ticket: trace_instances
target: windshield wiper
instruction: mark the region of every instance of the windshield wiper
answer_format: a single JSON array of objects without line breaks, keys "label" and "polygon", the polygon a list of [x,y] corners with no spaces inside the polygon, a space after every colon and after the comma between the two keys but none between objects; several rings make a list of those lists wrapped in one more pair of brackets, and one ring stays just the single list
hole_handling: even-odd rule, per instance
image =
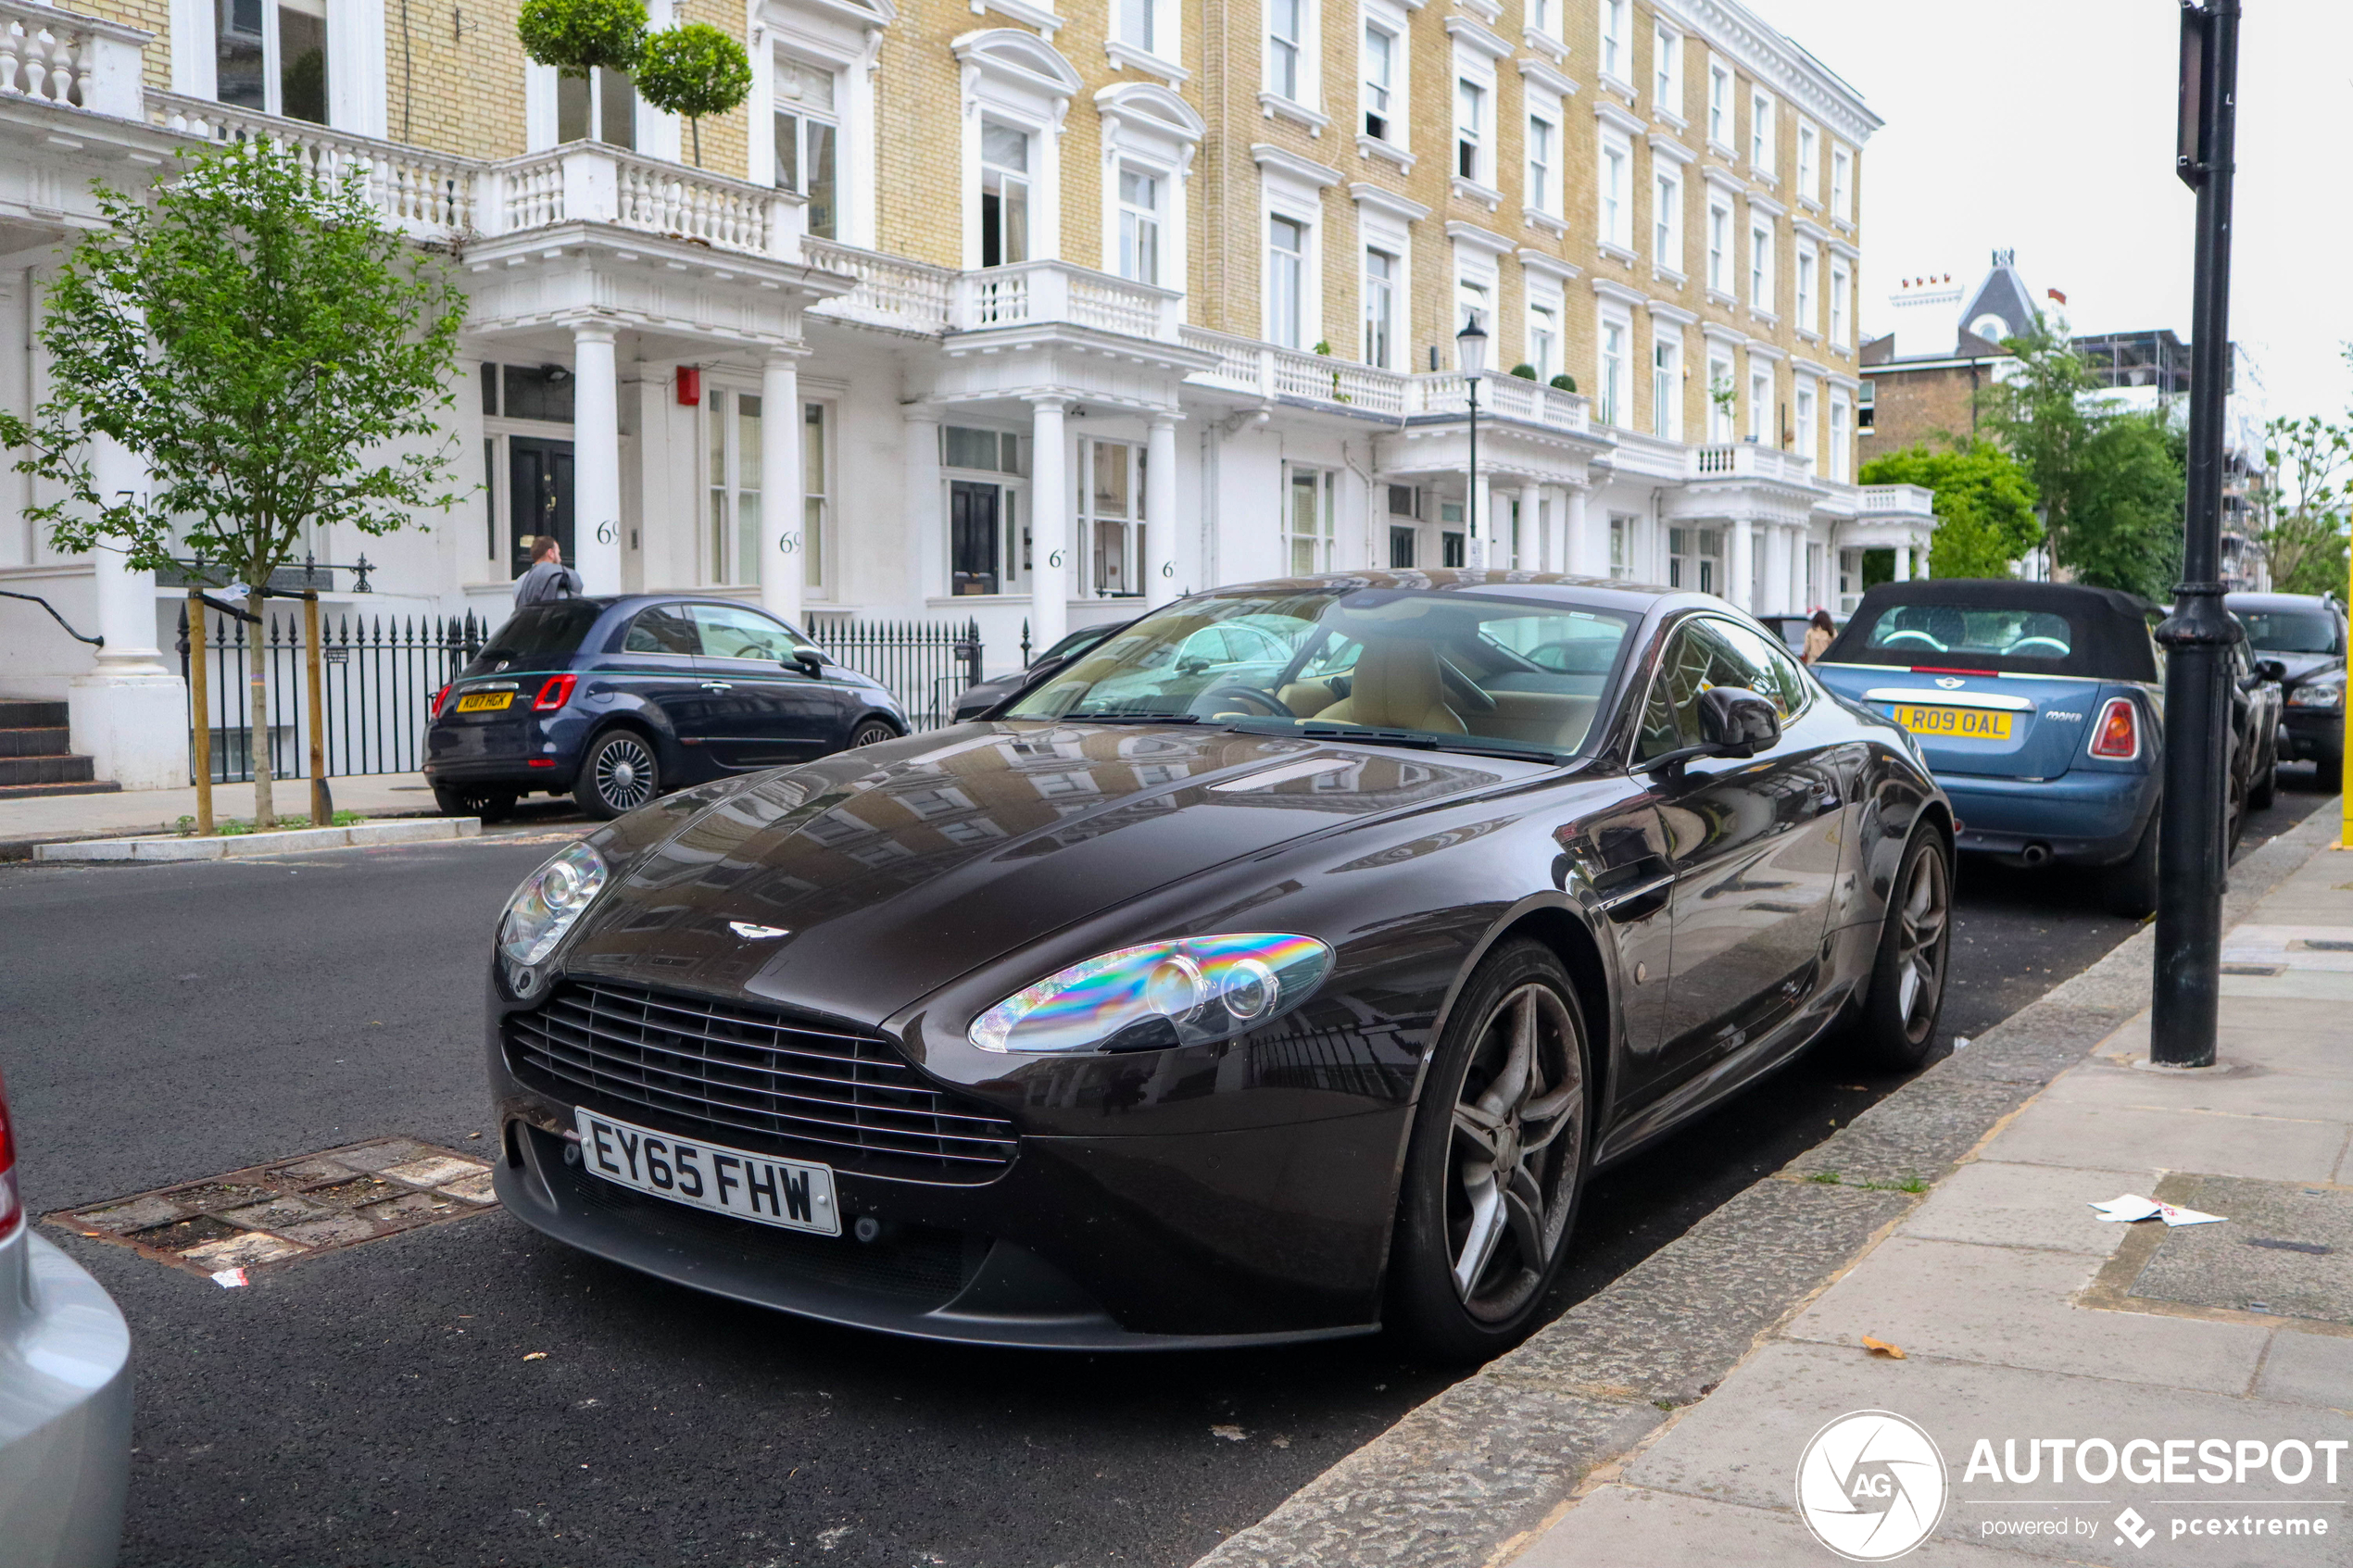
[{"label": "windshield wiper", "polygon": [[1132,712],[1109,712],[1093,714],[1067,713],[1060,716],[1058,721],[1076,723],[1121,723],[1194,724],[1201,722],[1199,716],[1190,713],[1157,714]]},{"label": "windshield wiper", "polygon": [[1483,741],[1477,737],[1448,736],[1417,731],[1359,728],[1351,726],[1308,724],[1297,727],[1291,732],[1308,738],[1406,746],[1417,749],[1536,761],[1557,765],[1563,759],[1559,752],[1547,748],[1518,746]]}]

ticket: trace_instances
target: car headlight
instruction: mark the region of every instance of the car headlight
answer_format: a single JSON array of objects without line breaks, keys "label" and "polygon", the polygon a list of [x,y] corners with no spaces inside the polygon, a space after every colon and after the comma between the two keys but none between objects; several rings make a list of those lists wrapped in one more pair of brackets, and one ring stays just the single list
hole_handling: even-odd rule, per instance
[{"label": "car headlight", "polygon": [[1159,1048],[1214,1042],[1259,1026],[1304,1002],[1332,966],[1332,948],[1317,939],[1297,935],[1237,934],[1164,941],[1115,950],[1072,966],[1006,998],[976,1018],[967,1036],[976,1047],[992,1052],[1045,1054]]},{"label": "car headlight", "polygon": [[545,960],[603,888],[609,877],[605,862],[595,849],[584,842],[573,844],[555,855],[522,883],[510,900],[500,922],[497,948],[511,963],[527,968]]},{"label": "car headlight", "polygon": [[2285,704],[2293,707],[2334,709],[2344,706],[2345,689],[2342,685],[2311,684],[2298,686],[2288,692]]}]

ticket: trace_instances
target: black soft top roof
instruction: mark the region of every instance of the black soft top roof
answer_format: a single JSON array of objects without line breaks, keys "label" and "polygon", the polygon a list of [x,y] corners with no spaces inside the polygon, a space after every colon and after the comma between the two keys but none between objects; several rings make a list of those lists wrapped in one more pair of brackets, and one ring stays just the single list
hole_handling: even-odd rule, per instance
[{"label": "black soft top roof", "polygon": [[2017,609],[2054,614],[2069,621],[2071,650],[2063,658],[2003,656],[1974,649],[1956,656],[1956,663],[2007,673],[2061,674],[2105,680],[2153,683],[2158,679],[2150,626],[2154,611],[2147,601],[2125,592],[2080,584],[1994,579],[1935,579],[1881,583],[1870,589],[1821,661],[1906,667],[1937,663],[1940,657],[1924,648],[1870,647],[1871,631],[1888,611],[1909,607],[1950,607],[1959,609]]}]

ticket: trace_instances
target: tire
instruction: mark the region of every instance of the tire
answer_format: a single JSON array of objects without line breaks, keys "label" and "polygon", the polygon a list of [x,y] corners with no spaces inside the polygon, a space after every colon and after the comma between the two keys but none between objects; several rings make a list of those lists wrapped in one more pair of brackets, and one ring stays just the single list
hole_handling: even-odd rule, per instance
[{"label": "tire", "polygon": [[[1390,1325],[1421,1353],[1444,1363],[1481,1361],[1513,1347],[1532,1331],[1572,1232],[1591,1159],[1592,1079],[1587,1031],[1570,978],[1553,951],[1535,941],[1506,943],[1480,963],[1459,997],[1424,1080],[1403,1175],[1389,1281]],[[1492,1155],[1500,1142],[1513,1174],[1499,1183]]]},{"label": "tire", "polygon": [[2341,753],[2334,756],[2322,756],[2315,759],[2315,776],[2318,788],[2323,791],[2334,792],[2342,790],[2344,759]]},{"label": "tire", "polygon": [[2268,759],[2259,777],[2252,785],[2246,797],[2246,805],[2251,810],[2269,810],[2276,802],[2278,780],[2278,759],[2275,751]]},{"label": "tire", "polygon": [[1931,1052],[1949,976],[1953,900],[1953,860],[1944,837],[1931,825],[1921,824],[1907,844],[1892,888],[1868,990],[1848,1043],[1859,1065],[1887,1073],[1916,1070]]},{"label": "tire", "polygon": [[2152,810],[2148,823],[2132,853],[2124,860],[2102,870],[2099,889],[2101,904],[2109,913],[2125,919],[2143,920],[2155,911],[2158,900],[2158,825],[2162,804]]},{"label": "tire", "polygon": [[498,790],[463,790],[435,784],[433,789],[437,809],[444,816],[472,816],[488,824],[505,821],[513,814],[518,799],[517,792]]},{"label": "tire", "polygon": [[888,721],[876,718],[870,718],[862,721],[854,727],[848,744],[849,750],[899,738],[901,732]]},{"label": "tire", "polygon": [[2226,838],[2225,867],[2240,849],[2244,835],[2251,783],[2233,775],[2229,782],[2226,801]]},{"label": "tire", "polygon": [[651,743],[635,730],[619,728],[606,732],[592,744],[583,760],[573,789],[573,797],[585,814],[600,821],[614,818],[650,803],[661,794],[660,766]]}]

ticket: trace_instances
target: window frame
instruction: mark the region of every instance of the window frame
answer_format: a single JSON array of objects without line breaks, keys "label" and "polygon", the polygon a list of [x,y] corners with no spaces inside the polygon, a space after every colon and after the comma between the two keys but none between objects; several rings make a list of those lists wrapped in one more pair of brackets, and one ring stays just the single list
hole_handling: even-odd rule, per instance
[{"label": "window frame", "polygon": [[[1040,257],[1038,241],[1038,167],[1044,139],[1038,129],[1000,112],[985,111],[977,117],[980,182],[975,195],[980,220],[979,269],[1011,266]],[[1023,139],[1025,164],[1019,171],[1001,162],[993,162],[988,145],[990,128],[1018,133]],[[1009,256],[1005,182],[1017,176],[1022,193],[1022,256]],[[997,232],[991,234],[989,219],[990,178],[997,178]],[[991,240],[995,241],[998,259],[988,260]]]},{"label": "window frame", "polygon": [[1852,188],[1855,157],[1854,150],[1833,140],[1831,153],[1831,214],[1834,220],[1851,223],[1853,220]]},{"label": "window frame", "polygon": [[1770,182],[1777,178],[1777,127],[1775,121],[1776,101],[1771,94],[1760,88],[1752,88],[1750,98],[1750,141],[1748,160],[1753,174]]},{"label": "window frame", "polygon": [[[1280,508],[1281,566],[1286,576],[1315,575],[1331,571],[1336,537],[1336,509],[1337,470],[1325,465],[1285,460],[1282,466],[1282,502]],[[1296,499],[1303,478],[1315,493],[1318,533],[1302,534],[1294,529]],[[1305,544],[1313,563],[1307,571],[1296,571],[1301,545]]]},{"label": "window frame", "polygon": [[[1264,248],[1266,303],[1265,312],[1265,340],[1279,346],[1303,351],[1315,340],[1305,337],[1312,275],[1311,248],[1315,224],[1290,210],[1271,207],[1265,217]],[[1297,232],[1297,249],[1286,253],[1277,247],[1278,226],[1288,227]],[[1288,305],[1291,318],[1287,337],[1281,315],[1285,302],[1280,285],[1288,267],[1290,284]]]},{"label": "window frame", "polygon": [[1819,180],[1821,174],[1819,154],[1820,132],[1811,119],[1799,116],[1796,122],[1797,168],[1795,172],[1796,191],[1801,199],[1818,205],[1820,201]]},{"label": "window frame", "polygon": [[1730,154],[1735,132],[1733,103],[1736,77],[1732,67],[1719,57],[1711,56],[1708,69],[1708,100],[1706,109],[1706,139],[1711,147],[1727,155]]},{"label": "window frame", "polygon": [[1455,151],[1453,170],[1454,177],[1485,187],[1492,187],[1493,151],[1491,126],[1495,92],[1493,86],[1463,71],[1458,61],[1455,77],[1453,140]]},{"label": "window frame", "polygon": [[1595,228],[1597,244],[1632,254],[1633,241],[1630,181],[1634,159],[1631,140],[1615,127],[1604,127],[1597,139],[1597,170]]},{"label": "window frame", "polygon": [[1598,316],[1595,347],[1597,372],[1592,415],[1596,422],[1617,429],[1628,413],[1631,386],[1630,347],[1633,336],[1631,317],[1617,310],[1605,308]]},{"label": "window frame", "polygon": [[1852,346],[1848,327],[1850,317],[1849,291],[1852,287],[1852,272],[1844,257],[1833,256],[1830,268],[1831,284],[1829,300],[1830,337],[1833,347],[1843,349]]},{"label": "window frame", "polygon": [[1775,266],[1777,243],[1776,226],[1770,218],[1752,209],[1749,226],[1750,264],[1748,271],[1749,307],[1753,311],[1778,317],[1778,282]]},{"label": "window frame", "polygon": [[1654,19],[1653,110],[1670,118],[1679,126],[1683,123],[1683,35]]},{"label": "window frame", "polygon": [[[831,107],[821,114],[808,110],[797,97],[788,108],[781,94],[771,91],[772,146],[786,119],[794,121],[796,182],[786,183],[781,159],[772,167],[771,179],[775,188],[789,190],[804,197],[809,234],[837,241],[842,238],[842,188],[845,159],[843,102],[846,71],[830,62],[816,60],[780,46],[773,54],[772,73],[779,75],[787,62],[798,72],[820,74],[831,79]],[[832,196],[830,233],[820,227],[820,210],[811,190],[810,130],[819,125],[831,132]]]},{"label": "window frame", "polygon": [[[1264,10],[1262,30],[1263,89],[1273,95],[1303,107],[1311,107],[1315,94],[1313,72],[1317,6],[1312,0],[1268,0]],[[1277,19],[1284,6],[1290,6],[1293,36],[1277,31]]]},{"label": "window frame", "polygon": [[1817,426],[1820,413],[1818,395],[1812,378],[1802,376],[1797,379],[1793,400],[1796,455],[1813,464],[1818,462],[1819,440]]},{"label": "window frame", "polygon": [[[1726,445],[1737,440],[1737,411],[1738,383],[1735,366],[1729,350],[1720,352],[1711,347],[1707,362],[1707,433],[1709,445]],[[1718,395],[1728,388],[1733,393],[1730,398],[1720,398]]]},{"label": "window frame", "polygon": [[1793,307],[1796,331],[1808,335],[1818,335],[1820,331],[1818,286],[1818,282],[1820,268],[1818,251],[1813,245],[1802,242],[1796,246],[1793,285]]},{"label": "window frame", "polygon": [[1627,35],[1627,24],[1632,9],[1628,0],[1599,0],[1597,69],[1604,82],[1624,84],[1630,90],[1630,40]]},{"label": "window frame", "polygon": [[[1162,165],[1122,153],[1115,156],[1113,198],[1118,219],[1116,276],[1155,287],[1167,286],[1164,282],[1167,243],[1167,217],[1171,175]],[[1151,182],[1154,194],[1149,208],[1131,202],[1127,193],[1130,179]]]},{"label": "window frame", "polygon": [[1834,387],[1830,394],[1828,449],[1826,453],[1828,470],[1827,477],[1837,483],[1849,483],[1852,428],[1848,396],[1844,389]]},{"label": "window frame", "polygon": [[[1362,345],[1364,362],[1371,368],[1392,370],[1398,368],[1397,303],[1403,280],[1403,258],[1382,244],[1367,243],[1361,245],[1359,287],[1364,340]],[[1386,275],[1377,275],[1372,262],[1377,256],[1386,264]],[[1375,300],[1380,305],[1377,320],[1375,314]]]},{"label": "window frame", "polygon": [[[1026,596],[1031,590],[1030,537],[1030,474],[1034,462],[1025,455],[1032,441],[1026,433],[987,423],[952,426],[945,420],[937,427],[940,464],[941,560],[947,575],[937,591],[948,598]],[[992,484],[998,491],[999,521],[995,589],[985,595],[960,595],[956,589],[953,502],[955,483]],[[950,458],[949,432],[952,428],[994,435],[1000,454],[999,467],[980,468],[953,463]],[[1015,468],[1002,467],[1002,453],[1012,451]]]},{"label": "window frame", "polygon": [[1652,415],[1653,433],[1666,440],[1680,441],[1682,433],[1681,358],[1683,347],[1681,328],[1659,317],[1653,317],[1652,392]]},{"label": "window frame", "polygon": [[1708,224],[1705,286],[1709,292],[1727,297],[1733,296],[1735,286],[1730,276],[1737,267],[1736,242],[1730,227],[1733,214],[1729,199],[1711,195],[1708,204]]},{"label": "window frame", "polygon": [[1776,380],[1771,362],[1751,355],[1747,381],[1748,428],[1747,442],[1761,446],[1774,444],[1768,439],[1773,433],[1771,420],[1776,395]]},{"label": "window frame", "polygon": [[[1403,78],[1406,52],[1404,33],[1391,19],[1366,12],[1360,18],[1359,73],[1360,132],[1390,146],[1402,145],[1406,117],[1398,111],[1405,107]],[[1381,78],[1376,79],[1371,69],[1376,54],[1369,42],[1376,35],[1386,41],[1386,49],[1379,57],[1386,69]],[[1374,132],[1371,122],[1378,117],[1383,129]]]},{"label": "window frame", "polygon": [[[706,587],[757,587],[765,560],[757,542],[759,521],[751,522],[754,539],[747,557],[744,543],[743,500],[747,494],[764,503],[764,422],[749,438],[751,453],[746,453],[748,422],[765,420],[764,401],[758,387],[706,381],[697,416],[697,460],[701,470],[698,500],[702,536],[698,563],[698,583]],[[746,397],[761,405],[759,413],[746,415],[741,408]],[[760,471],[760,479],[747,485],[743,476],[748,468]]]},{"label": "window frame", "polygon": [[1653,157],[1653,232],[1655,264],[1683,275],[1687,270],[1683,229],[1684,185],[1681,168],[1669,160]]},{"label": "window frame", "polygon": [[[1549,115],[1530,107],[1528,116],[1528,134],[1524,140],[1526,192],[1524,200],[1535,211],[1555,217],[1562,216],[1562,170],[1560,159],[1563,129],[1557,115]],[[1543,143],[1543,159],[1538,157],[1538,143]]]},{"label": "window frame", "polygon": [[[1084,597],[1097,599],[1141,598],[1146,591],[1148,519],[1144,515],[1147,445],[1138,441],[1086,435],[1078,440],[1075,473],[1075,545],[1081,557]],[[1126,510],[1116,514],[1098,508],[1097,467],[1107,453],[1124,472]],[[1106,588],[1101,533],[1107,526],[1116,531],[1119,555],[1118,573],[1131,586]]]},{"label": "window frame", "polygon": [[1554,375],[1562,373],[1562,313],[1557,296],[1550,298],[1532,297],[1532,289],[1524,309],[1524,348],[1527,363],[1536,370],[1539,383],[1548,383]]}]

